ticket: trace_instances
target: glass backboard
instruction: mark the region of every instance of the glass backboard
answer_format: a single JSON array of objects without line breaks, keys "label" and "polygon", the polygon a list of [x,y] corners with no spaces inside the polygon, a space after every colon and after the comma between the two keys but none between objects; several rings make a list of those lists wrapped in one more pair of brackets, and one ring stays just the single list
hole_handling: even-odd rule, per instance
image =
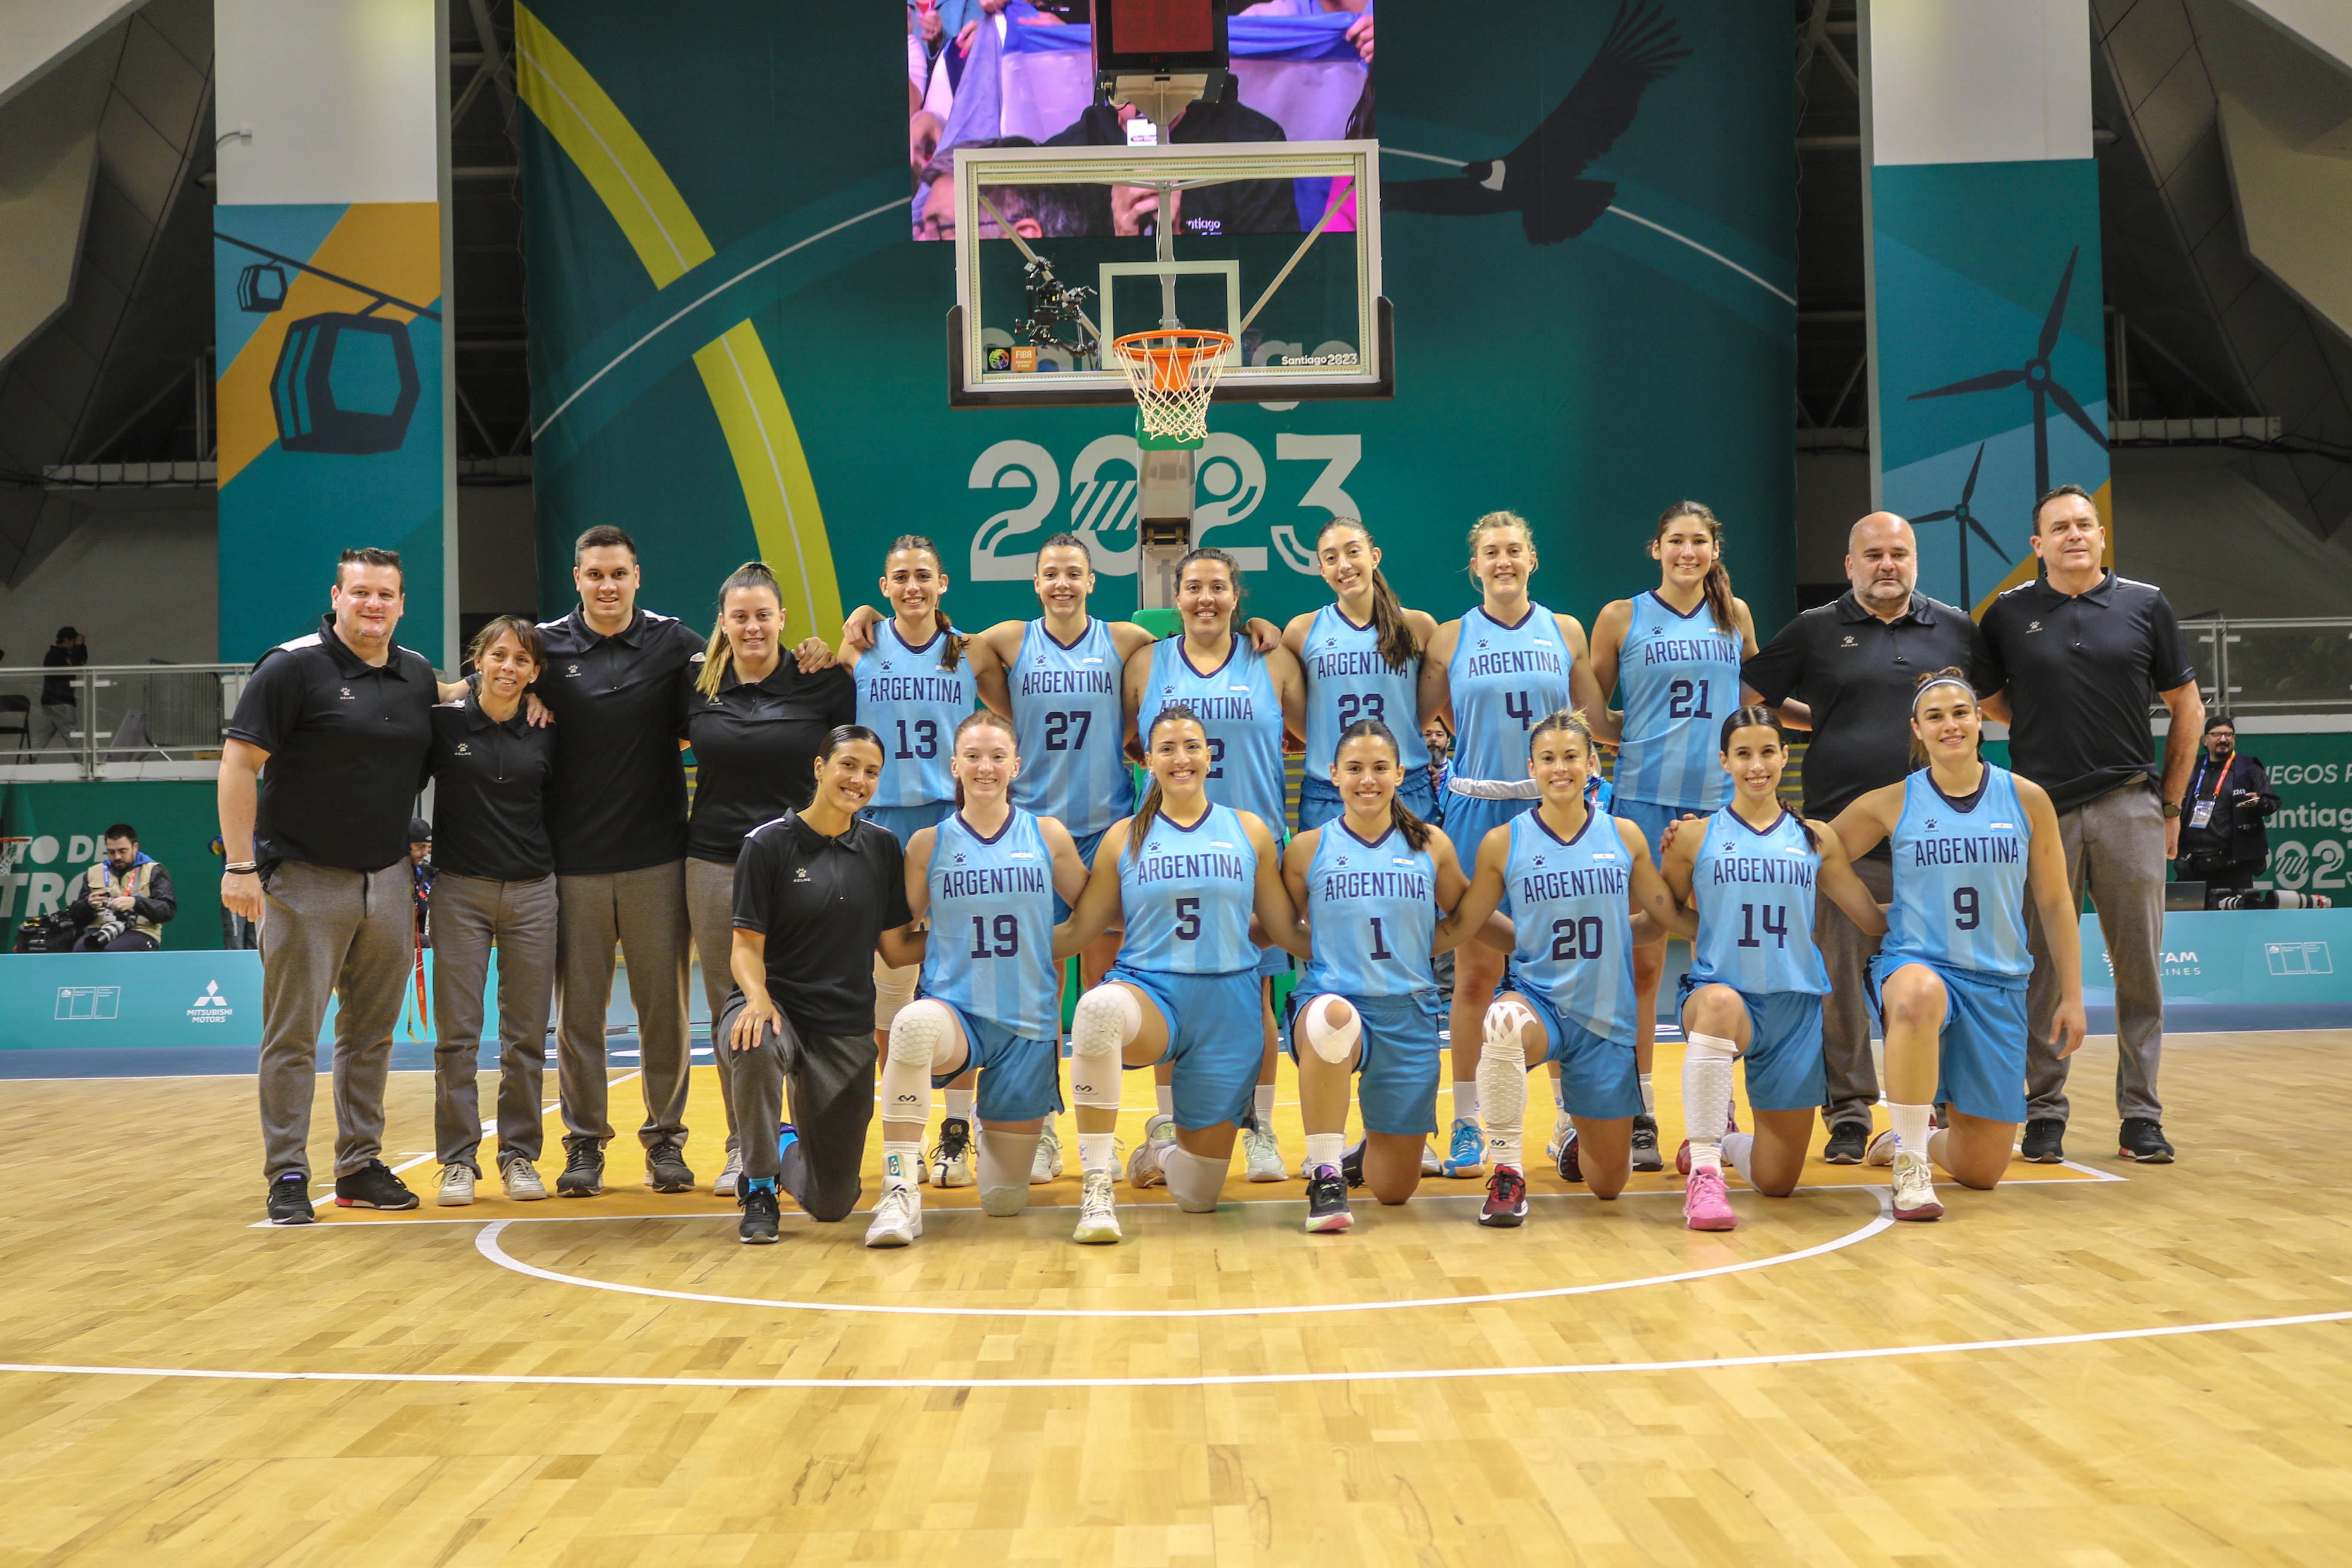
[{"label": "glass backboard", "polygon": [[1352,141],[1100,147],[963,146],[954,150],[958,302],[949,320],[951,405],[1119,405],[1131,397],[1123,372],[1103,345],[1122,334],[1168,325],[1219,330],[1236,339],[1216,396],[1251,402],[1390,396],[1392,389],[1388,303],[1381,297],[1378,143]]}]

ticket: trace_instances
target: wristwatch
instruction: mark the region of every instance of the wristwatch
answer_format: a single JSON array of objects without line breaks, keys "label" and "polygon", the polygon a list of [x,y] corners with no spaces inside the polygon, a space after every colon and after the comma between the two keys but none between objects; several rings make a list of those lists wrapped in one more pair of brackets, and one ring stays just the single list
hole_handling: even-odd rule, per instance
[{"label": "wristwatch", "polygon": [[2168,820],[2179,819],[2183,814],[2181,805],[2177,802],[2167,801],[2162,804],[2162,816]]}]

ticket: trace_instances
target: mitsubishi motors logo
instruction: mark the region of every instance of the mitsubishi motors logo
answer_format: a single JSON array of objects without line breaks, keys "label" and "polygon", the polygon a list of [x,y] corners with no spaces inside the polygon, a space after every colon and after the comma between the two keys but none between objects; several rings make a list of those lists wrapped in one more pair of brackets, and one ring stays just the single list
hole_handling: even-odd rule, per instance
[{"label": "mitsubishi motors logo", "polygon": [[223,1023],[232,1016],[233,1009],[227,1000],[220,994],[216,981],[208,981],[205,994],[195,999],[186,1012],[190,1021],[195,1023]]}]

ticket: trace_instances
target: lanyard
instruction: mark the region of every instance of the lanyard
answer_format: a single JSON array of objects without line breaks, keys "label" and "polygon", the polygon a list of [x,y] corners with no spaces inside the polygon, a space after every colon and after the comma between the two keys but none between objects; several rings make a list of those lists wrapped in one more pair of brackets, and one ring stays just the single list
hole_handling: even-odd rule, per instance
[{"label": "lanyard", "polygon": [[[2228,777],[2234,757],[2234,752],[2231,760],[2223,762],[2214,774],[2214,785],[2210,798],[2217,801],[2221,789]],[[2210,757],[2200,758],[2200,775],[2190,790],[2192,795],[2197,794],[2197,785],[2202,783],[2203,772],[2210,763]]]}]

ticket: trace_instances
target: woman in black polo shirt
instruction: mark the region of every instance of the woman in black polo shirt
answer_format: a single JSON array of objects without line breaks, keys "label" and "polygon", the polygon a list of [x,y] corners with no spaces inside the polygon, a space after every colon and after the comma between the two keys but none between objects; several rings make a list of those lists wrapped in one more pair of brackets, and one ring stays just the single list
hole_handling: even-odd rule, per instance
[{"label": "woman in black polo shirt", "polygon": [[[829,731],[856,718],[856,693],[848,670],[835,667],[806,673],[782,644],[786,616],[775,579],[765,563],[753,560],[738,568],[721,585],[718,618],[706,653],[683,669],[681,743],[694,752],[696,779],[685,866],[688,912],[711,1016],[716,1019],[729,994],[735,868],[745,837],[761,825],[809,804],[814,763]],[[711,1189],[719,1195],[735,1195],[741,1167],[730,1053],[714,1029],[714,1058],[728,1123],[725,1163]]]},{"label": "woman in black polo shirt", "polygon": [[433,1005],[439,1025],[436,1053],[436,1136],[443,1170],[436,1203],[445,1207],[473,1203],[481,1128],[476,1078],[486,974],[493,944],[497,952],[500,1067],[497,1110],[499,1173],[509,1198],[534,1202],[549,1195],[534,1165],[544,1146],[541,1086],[555,970],[559,893],[541,803],[553,756],[551,732],[526,722],[521,698],[544,663],[541,633],[527,618],[506,615],[485,625],[467,650],[478,673],[473,690],[432,709],[431,770],[436,781]]},{"label": "woman in black polo shirt", "polygon": [[[891,967],[920,963],[925,938],[912,930],[899,842],[889,831],[856,816],[872,797],[883,768],[883,744],[872,731],[848,724],[831,731],[814,763],[814,794],[807,806],[762,825],[745,839],[737,866],[731,954],[735,988],[714,1025],[713,1040],[732,1053],[733,1092],[743,1157],[741,1241],[756,1245],[778,1240],[779,1184],[815,1220],[835,1223],[849,1215],[861,1194],[860,1167],[874,1106],[877,1051],[872,1033],[875,953]],[[785,1079],[791,1079],[793,1121],[781,1121]]]}]

